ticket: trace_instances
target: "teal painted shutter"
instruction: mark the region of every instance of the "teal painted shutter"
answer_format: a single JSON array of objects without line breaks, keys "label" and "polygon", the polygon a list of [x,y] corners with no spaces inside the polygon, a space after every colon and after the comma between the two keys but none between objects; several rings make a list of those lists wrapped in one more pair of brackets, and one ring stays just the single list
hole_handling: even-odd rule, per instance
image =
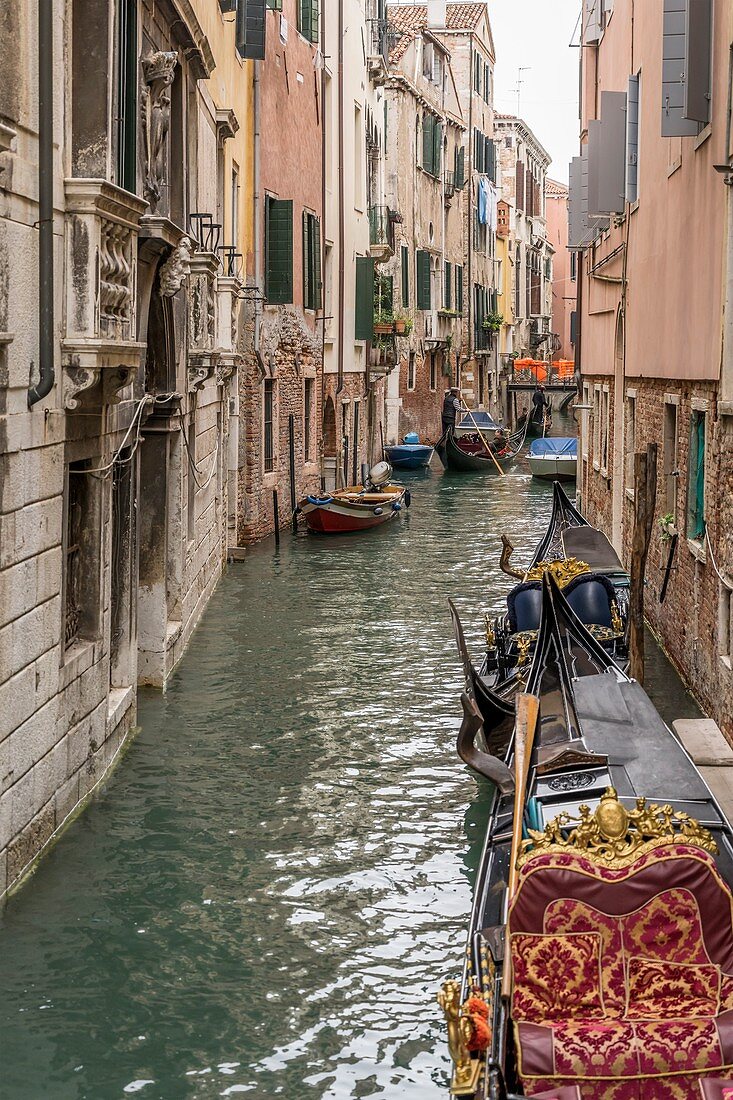
[{"label": "teal painted shutter", "polygon": [[310,215],[305,211],[303,211],[302,220],[302,268],[303,290],[303,304],[304,308],[311,308],[312,280],[311,282],[312,268],[312,260],[310,230]]},{"label": "teal painted shutter", "polygon": [[266,199],[266,252],[265,263],[266,279],[265,296],[270,304],[292,303],[293,297],[293,200],[282,200]]},{"label": "teal painted shutter", "polygon": [[401,251],[401,280],[402,302],[403,308],[409,308],[410,301],[409,294],[409,251],[406,246],[402,246]]},{"label": "teal painted shutter", "polygon": [[431,306],[430,263],[430,257],[428,252],[419,249],[416,254],[416,276],[417,298],[417,309],[430,310]]},{"label": "teal painted shutter", "polygon": [[313,308],[317,310],[322,308],[322,284],[321,261],[321,243],[320,220],[312,215],[312,246],[313,268]]},{"label": "teal painted shutter", "polygon": [[701,539],[704,535],[705,442],[705,415],[699,412],[693,412],[691,421],[688,488],[688,537],[694,539]]},{"label": "teal painted shutter", "polygon": [[372,340],[374,335],[374,259],[370,257],[356,257],[355,311],[355,330],[354,335],[356,340]]},{"label": "teal painted shutter", "polygon": [[463,311],[463,266],[456,266],[456,308],[459,313]]},{"label": "teal painted shutter", "polygon": [[452,264],[446,260],[445,264],[444,279],[444,309],[449,310],[452,308]]}]

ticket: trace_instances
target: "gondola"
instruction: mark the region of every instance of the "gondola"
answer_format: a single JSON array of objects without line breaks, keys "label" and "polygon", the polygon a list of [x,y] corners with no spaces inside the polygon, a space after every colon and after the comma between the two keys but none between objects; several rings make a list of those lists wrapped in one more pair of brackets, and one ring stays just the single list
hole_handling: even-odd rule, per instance
[{"label": "gondola", "polygon": [[524,428],[508,437],[506,448],[498,453],[489,453],[485,444],[486,436],[478,432],[471,434],[457,435],[453,428],[448,428],[436,445],[435,449],[444,467],[449,470],[462,472],[481,471],[485,473],[498,474],[509,467],[520,453],[526,434]]},{"label": "gondola", "polygon": [[[485,767],[494,771],[494,787],[484,847],[478,868],[462,979],[445,983],[438,999],[446,1017],[453,1072],[450,1095],[483,1100],[510,1100],[518,1096],[581,1100],[696,1100],[725,1093],[702,1090],[733,1081],[733,834],[718,804],[684,749],[660,718],[641,686],[614,664],[579,676],[578,653],[600,660],[596,641],[574,614],[553,579],[543,581],[540,637],[520,701],[512,747],[505,762],[488,756]],[[470,732],[478,721],[473,697],[465,694],[463,728]]]},{"label": "gondola", "polygon": [[532,408],[530,412],[527,427],[527,439],[533,439],[548,436],[552,426],[552,412],[550,407],[533,404]]},{"label": "gondola", "polygon": [[542,602],[542,579],[549,573],[562,589],[572,609],[609,657],[624,666],[628,657],[627,632],[630,579],[606,537],[590,525],[569,499],[559,484],[555,482],[552,513],[546,532],[540,540],[525,571],[512,570],[509,565],[510,553],[504,553],[502,567],[519,581],[507,595],[507,612],[486,623],[486,654],[478,669],[472,662],[455,606],[449,601],[456,642],[463,666],[467,688],[473,693],[482,718],[484,734],[491,752],[501,755],[506,751],[513,727],[516,695],[523,690],[524,677],[537,643]]}]

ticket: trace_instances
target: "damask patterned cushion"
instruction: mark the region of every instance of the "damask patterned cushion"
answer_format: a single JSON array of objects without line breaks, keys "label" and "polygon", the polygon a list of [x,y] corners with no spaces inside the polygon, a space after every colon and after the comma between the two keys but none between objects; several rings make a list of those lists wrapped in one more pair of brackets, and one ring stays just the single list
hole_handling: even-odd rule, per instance
[{"label": "damask patterned cushion", "polygon": [[698,902],[688,889],[671,889],[662,891],[635,911],[621,918],[624,951],[627,957],[637,956],[677,963],[710,963],[705,947]]},{"label": "damask patterned cushion", "polygon": [[511,954],[513,975],[512,1016],[516,1022],[540,1023],[578,1019],[587,1020],[604,1017],[600,970],[601,938],[598,933],[580,933],[560,936],[528,933],[516,933],[511,936]]},{"label": "damask patterned cushion", "polygon": [[678,1020],[635,1022],[636,1044],[639,1055],[641,1075],[658,1075],[685,1072],[717,1071],[724,1065],[719,1035],[713,1019]]},{"label": "damask patterned cushion", "polygon": [[628,962],[628,995],[626,1015],[627,1019],[662,1020],[684,1020],[716,1016],[719,1010],[720,996],[720,969],[712,964],[683,964],[633,957]]},{"label": "damask patterned cushion", "polygon": [[626,1004],[626,979],[620,923],[618,918],[603,913],[587,903],[570,898],[559,898],[548,904],[544,917],[544,933],[564,935],[581,932],[598,932],[601,937],[601,963],[602,995],[606,1015],[611,1018],[618,1018],[624,1015]]}]

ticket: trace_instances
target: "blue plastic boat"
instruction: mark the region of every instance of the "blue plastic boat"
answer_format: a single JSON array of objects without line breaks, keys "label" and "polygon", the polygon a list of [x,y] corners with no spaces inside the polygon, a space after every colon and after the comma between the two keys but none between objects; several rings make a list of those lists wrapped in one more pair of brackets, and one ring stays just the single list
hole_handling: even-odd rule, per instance
[{"label": "blue plastic boat", "polygon": [[387,459],[394,468],[409,469],[415,469],[427,467],[431,460],[434,448],[430,445],[420,443],[418,434],[413,431],[404,436],[403,443],[385,447],[385,454]]}]

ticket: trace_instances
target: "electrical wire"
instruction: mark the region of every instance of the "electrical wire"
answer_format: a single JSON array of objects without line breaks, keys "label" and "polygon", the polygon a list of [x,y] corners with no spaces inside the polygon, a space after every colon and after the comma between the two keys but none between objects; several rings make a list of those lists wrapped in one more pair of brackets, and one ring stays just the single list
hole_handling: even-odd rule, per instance
[{"label": "electrical wire", "polygon": [[727,591],[733,591],[733,583],[724,576],[719,569],[715,558],[710,538],[707,524],[705,524],[705,535],[712,565],[716,574]]},{"label": "electrical wire", "polygon": [[211,481],[217,468],[220,442],[218,438],[214,451],[211,469],[204,482],[200,482],[196,474],[200,470],[192,454],[184,426],[183,417],[179,412],[179,417],[181,424],[180,430],[188,457],[190,473],[197,487],[201,490],[207,488]]},{"label": "electrical wire", "polygon": [[[70,474],[81,474],[93,476],[98,480],[104,480],[112,476],[115,466],[123,466],[131,462],[142,438],[139,421],[144,407],[147,403],[163,404],[178,394],[172,393],[153,395],[146,393],[138,404],[123,439],[109,463],[98,467],[79,469],[69,469]],[[128,440],[133,429],[137,425],[136,436],[129,455],[124,458],[120,457],[127,444]]]}]

